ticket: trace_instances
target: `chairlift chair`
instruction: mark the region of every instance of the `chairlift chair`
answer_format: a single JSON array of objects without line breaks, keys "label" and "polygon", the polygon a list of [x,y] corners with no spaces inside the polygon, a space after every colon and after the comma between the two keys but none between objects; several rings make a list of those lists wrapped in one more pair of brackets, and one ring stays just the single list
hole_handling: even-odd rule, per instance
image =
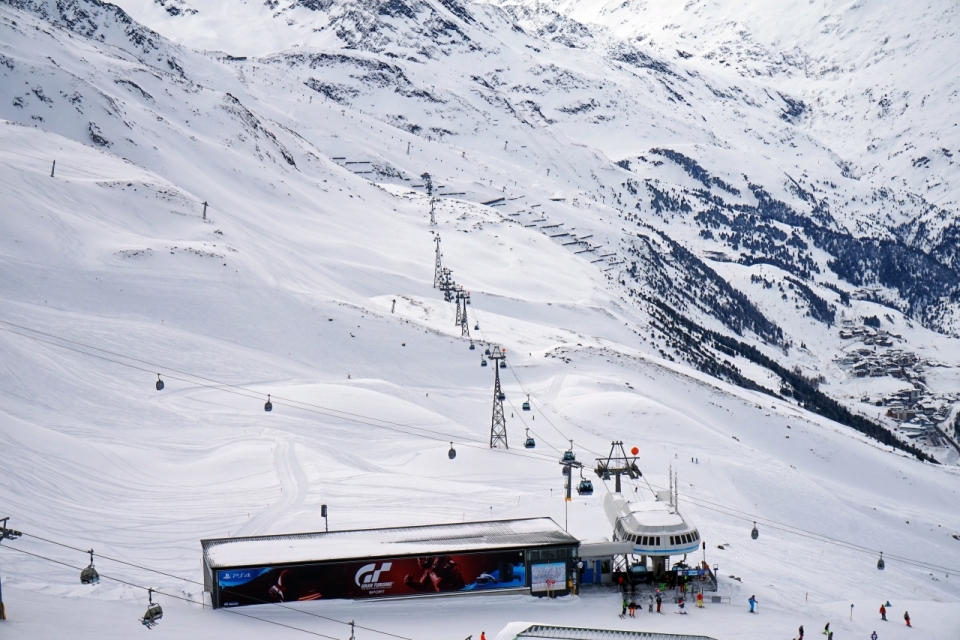
[{"label": "chairlift chair", "polygon": [[499,363],[500,368],[506,368],[507,366],[505,360],[500,359],[500,365]]},{"label": "chairlift chair", "polygon": [[487,360],[484,358],[482,358],[481,361],[481,366],[483,367],[487,367],[488,365]]},{"label": "chairlift chair", "polygon": [[487,348],[486,348],[484,353],[485,353],[486,356],[490,356],[491,354],[489,347]]},{"label": "chairlift chair", "polygon": [[475,346],[474,343],[471,342],[469,346],[470,351],[471,350],[475,350]]},{"label": "chairlift chair", "polygon": [[270,396],[268,393],[268,399],[265,404],[264,407],[264,411],[268,412],[272,411],[273,406],[271,400],[270,401]]},{"label": "chairlift chair", "polygon": [[157,391],[161,391],[163,390],[165,385],[160,376],[160,374],[158,374],[158,379],[155,386]]},{"label": "chairlift chair", "polygon": [[574,453],[572,450],[568,450],[563,453],[563,462],[575,462],[576,458]]},{"label": "chairlift chair", "polygon": [[474,329],[475,331],[479,331],[479,325],[480,324],[476,323]]},{"label": "chairlift chair", "polygon": [[523,411],[530,411],[531,409],[530,410],[529,394],[527,394],[527,400],[523,403],[522,407]]},{"label": "chairlift chair", "polygon": [[506,398],[505,394],[501,391],[498,396],[499,400],[502,401],[506,399]]},{"label": "chairlift chair", "polygon": [[448,452],[448,458],[452,460],[456,458],[457,453],[453,446],[453,445],[452,441],[450,444],[450,448]]},{"label": "chairlift chair", "polygon": [[884,570],[885,568],[885,562],[883,558],[883,554],[884,553],[880,552],[880,558],[877,563],[877,569],[880,570]]},{"label": "chairlift chair", "polygon": [[90,554],[90,565],[81,571],[80,578],[82,584],[87,585],[97,584],[100,580],[99,575],[94,566],[93,553],[92,549],[87,552]]},{"label": "chairlift chair", "polygon": [[525,448],[530,449],[534,449],[536,445],[535,440],[529,433],[529,427],[526,430],[526,439],[524,445]]},{"label": "chairlift chair", "polygon": [[754,522],[754,526],[751,532],[751,538],[754,540],[758,539],[759,535],[758,528],[757,530],[756,522]]},{"label": "chairlift chair", "polygon": [[155,626],[162,617],[163,614],[161,606],[157,603],[152,603],[152,595],[153,589],[148,589],[148,592],[150,603],[144,615],[141,619],[141,623],[149,629]]}]

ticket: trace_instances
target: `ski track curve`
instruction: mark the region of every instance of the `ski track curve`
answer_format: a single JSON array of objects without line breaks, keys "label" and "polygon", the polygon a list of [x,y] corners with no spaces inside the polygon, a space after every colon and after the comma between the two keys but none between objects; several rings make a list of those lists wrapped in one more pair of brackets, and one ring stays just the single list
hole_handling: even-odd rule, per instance
[{"label": "ski track curve", "polygon": [[274,524],[284,516],[302,507],[306,497],[305,493],[309,486],[307,476],[297,458],[295,444],[278,437],[275,441],[274,455],[277,474],[281,489],[280,499],[275,502],[271,501],[270,506],[260,513],[251,517],[247,523],[238,529],[235,535],[240,536],[248,536],[268,533]]}]

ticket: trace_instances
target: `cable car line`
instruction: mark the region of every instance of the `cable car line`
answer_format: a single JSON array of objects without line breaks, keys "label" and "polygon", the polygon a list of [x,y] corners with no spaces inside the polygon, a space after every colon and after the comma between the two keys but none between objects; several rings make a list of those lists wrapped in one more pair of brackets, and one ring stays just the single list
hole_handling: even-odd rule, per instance
[{"label": "cable car line", "polygon": [[[203,583],[164,572],[159,570],[112,558],[99,554],[103,559],[161,575],[200,586],[205,586]],[[282,603],[263,600],[247,596],[251,599],[256,600],[263,604],[270,604],[281,608],[350,627],[350,623],[327,616],[287,606]],[[163,592],[155,588],[149,588],[121,579],[103,574],[98,576],[130,586],[146,590],[151,590],[155,593],[169,597],[178,599],[205,607],[205,603],[187,598]],[[68,563],[37,554],[13,546],[5,545],[1,548],[11,549],[41,559],[75,569],[80,569]],[[76,551],[86,553],[90,552],[69,545],[30,534],[22,534],[28,537]],[[410,638],[360,625],[354,624],[355,628],[403,640],[413,640]],[[282,624],[254,616],[238,613],[235,609],[223,608],[227,613],[234,613],[273,624]],[[314,634],[326,638],[332,637],[288,625],[282,625],[292,629]]]},{"label": "cable car line", "polygon": [[[396,423],[378,418],[338,410],[299,401],[283,398],[283,402],[274,403],[308,412],[388,430],[411,436],[416,436],[440,442],[449,442],[451,438],[457,441],[467,441],[466,446],[473,446],[468,443],[474,441],[477,445],[486,444],[481,441],[467,437],[411,425]],[[225,383],[201,376],[184,373],[201,380],[206,380],[214,384],[209,384],[167,374],[167,378],[184,382],[190,384],[254,399],[261,400],[265,394],[236,385]],[[153,369],[148,369],[106,357],[12,330],[4,327],[0,327],[4,331],[66,350],[85,355],[147,373],[154,373]],[[107,353],[136,362],[146,362],[141,360],[68,340],[61,340]],[[381,422],[406,429],[414,429],[428,433],[418,433],[405,431],[369,421]],[[160,365],[153,365],[159,368],[167,368]],[[1,320],[3,324],[13,324]],[[36,332],[45,335],[52,335],[41,332]],[[275,395],[272,400],[278,400]]]},{"label": "cable car line", "polygon": [[[875,556],[879,553],[883,553],[885,559],[891,559],[920,568],[928,570],[932,569],[949,573],[960,574],[960,569],[945,567],[901,556],[893,555],[829,536],[790,525],[712,502],[687,493],[683,497],[698,507],[740,519],[746,519],[750,522],[758,522],[769,528],[819,542]],[[666,489],[654,484],[651,486],[660,489]]]},{"label": "cable car line", "polygon": [[[147,587],[118,578],[102,574],[101,577],[115,582],[161,595],[193,604],[199,604],[203,607],[207,606],[204,602],[195,600]],[[337,638],[305,629],[239,612],[230,608],[223,608],[222,611],[232,614],[287,628],[330,640],[340,640]],[[0,549],[8,549],[56,564],[77,570],[81,569],[68,563],[34,553],[8,545],[2,545]]]},{"label": "cable car line", "polygon": [[[469,438],[455,437],[445,433],[413,426],[388,421],[293,400],[283,399],[289,407],[346,420],[411,436],[416,436],[440,442],[449,442],[451,437],[456,441],[470,440]],[[688,494],[686,498],[699,507],[729,516],[761,522],[772,529],[840,547],[874,555],[881,552],[865,547],[744,512]],[[161,368],[191,376],[214,383],[216,386],[178,377],[167,375],[168,378],[211,389],[223,391],[250,398],[261,399],[264,394],[231,384],[161,366]],[[156,372],[141,367],[77,349],[6,328],[0,327],[4,331],[53,346],[151,374]],[[0,324],[4,324],[62,341],[136,362],[158,366],[149,362],[75,341],[6,321],[0,319]],[[932,569],[960,574],[960,570],[948,568],[887,553],[886,558],[924,569]],[[509,450],[497,450],[503,453],[521,456],[547,462],[553,462],[553,458],[534,453]],[[413,433],[365,421],[371,420],[395,425],[403,428],[431,432],[443,437],[435,437],[422,433]],[[478,440],[472,440],[475,444],[464,442],[464,446],[487,449],[486,443]],[[551,426],[562,436],[565,435],[549,419],[546,415],[542,414]],[[514,368],[510,367],[519,385],[527,393]],[[576,427],[584,428],[563,417]],[[88,550],[75,549],[87,554]],[[548,443],[550,447],[559,452],[560,451]],[[335,415],[325,411],[343,414]],[[170,576],[178,579],[185,580],[176,576]],[[148,571],[154,570],[138,567]],[[584,447],[588,451],[597,454]]]},{"label": "cable car line", "polygon": [[[700,507],[730,516],[761,522],[773,529],[826,543],[876,555],[878,551],[820,534],[744,512],[687,494],[686,498]],[[354,418],[334,415],[313,409],[289,404],[294,408],[327,416],[342,419],[377,428],[385,429],[406,435],[419,437],[441,442],[449,442],[451,435],[397,423],[390,423],[405,428],[414,428],[435,433],[444,437],[435,437],[425,434],[408,432]],[[192,384],[256,399],[262,399],[263,394],[233,385],[198,376],[198,378],[215,382],[217,386],[168,375],[168,378],[178,380]],[[1,326],[2,330],[47,344],[145,372],[153,373],[153,371],[60,344],[9,329]],[[59,337],[54,335],[20,326],[0,319],[0,324],[10,325],[60,340],[134,361],[145,362],[140,360]],[[899,556],[892,555],[888,553],[885,558],[922,568],[941,570],[960,574],[960,570],[947,568]],[[553,458],[534,453],[502,449],[497,449],[501,453],[521,456],[546,462],[554,462]],[[473,444],[463,441],[469,439],[453,437],[454,441],[460,441],[464,445],[486,450],[486,443],[478,440],[472,440]],[[381,420],[358,414],[351,414],[347,412],[340,412],[350,416],[357,416],[371,420]],[[559,429],[548,420],[549,424],[562,435]],[[297,403],[312,407],[308,403]],[[519,384],[523,385],[514,372]]]},{"label": "cable car line", "polygon": [[[99,554],[100,558],[112,562],[193,584],[203,587],[204,583],[149,567]],[[334,618],[287,606],[282,603],[258,599],[251,596],[244,596],[264,604],[269,604],[329,621],[349,626],[350,623]],[[77,547],[29,533],[21,532],[22,536],[83,553],[92,553]],[[411,639],[375,629],[364,627],[360,625],[355,625],[356,628],[362,629],[403,640],[411,640]]]},{"label": "cable car line", "polygon": [[[469,447],[487,449],[487,443],[469,436],[457,435],[407,424],[396,423],[378,418],[338,410],[299,401],[282,398],[283,402],[277,404],[308,412],[382,429],[405,435],[424,438],[438,442],[450,442],[451,439]],[[177,380],[190,384],[254,399],[261,400],[265,394],[239,386],[177,370],[81,343],[5,321],[0,320],[0,324],[10,325],[63,341],[106,353],[129,360],[180,373],[213,383],[209,384],[166,374],[168,379]],[[143,372],[154,374],[154,369],[149,369],[78,349],[0,326],[0,330],[63,349]],[[506,449],[497,449],[502,454],[522,456],[546,462],[553,462],[553,458]],[[415,429],[426,433],[409,432],[402,429]],[[395,428],[385,425],[394,425],[401,428]],[[375,424],[380,421],[387,424]]]},{"label": "cable car line", "polygon": [[[97,347],[6,321],[0,319],[0,324],[4,324],[35,333],[64,342],[101,352],[135,362],[170,371],[208,382],[213,385],[204,384],[191,380],[167,375],[168,378],[185,382],[212,389],[230,392],[225,387],[244,392],[235,394],[260,400],[265,395],[270,402],[270,394],[266,394],[238,385],[223,382],[210,378]],[[296,400],[275,396],[281,400],[289,406],[298,405],[349,416],[366,419],[406,428],[410,428],[437,434],[446,438],[452,435],[443,432],[354,413]],[[95,354],[87,353],[48,341],[0,327],[11,333],[87,355],[142,371],[148,370],[110,359]],[[158,384],[157,389],[162,390],[164,385]]]}]

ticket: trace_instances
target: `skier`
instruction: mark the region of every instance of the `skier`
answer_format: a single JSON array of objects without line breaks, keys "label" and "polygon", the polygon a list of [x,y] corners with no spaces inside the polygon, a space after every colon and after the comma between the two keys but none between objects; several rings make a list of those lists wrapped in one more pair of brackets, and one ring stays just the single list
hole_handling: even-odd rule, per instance
[{"label": "skier", "polygon": [[906,626],[911,627],[911,620],[908,612],[905,611],[904,616],[904,621],[905,619]]},{"label": "skier", "polygon": [[884,604],[881,604],[879,611],[882,621],[886,621],[887,620],[886,615],[886,608]]},{"label": "skier", "polygon": [[802,625],[799,628],[799,633],[798,640],[803,640],[804,636],[804,629]]},{"label": "skier", "polygon": [[648,608],[648,612],[652,613],[653,611],[654,602],[653,595],[649,595]]},{"label": "skier", "polygon": [[624,598],[622,602],[622,607],[621,614],[618,615],[621,619],[625,618],[627,612],[628,604],[628,603],[625,597]]},{"label": "skier", "polygon": [[703,608],[703,597],[702,593],[698,593],[696,599],[698,608]]},{"label": "skier", "polygon": [[827,635],[831,633],[830,630],[830,623],[828,622],[825,627],[823,633],[825,635]]},{"label": "skier", "polygon": [[483,630],[481,633],[480,640],[486,640],[485,633]]},{"label": "skier", "polygon": [[637,607],[635,602],[631,601],[629,604],[629,615],[631,618],[635,618],[636,610]]},{"label": "skier", "polygon": [[874,631],[871,635],[871,640],[877,640],[878,638],[876,631]]},{"label": "skier", "polygon": [[685,609],[685,604],[684,599],[680,596],[678,603],[679,610],[678,613],[686,615],[687,613]]},{"label": "skier", "polygon": [[756,599],[755,595],[751,595],[751,596],[748,601],[750,606],[750,613],[757,613],[755,609],[756,606],[758,601]]},{"label": "skier", "polygon": [[659,593],[656,597],[656,612],[658,613],[662,613],[661,609],[662,599]]}]

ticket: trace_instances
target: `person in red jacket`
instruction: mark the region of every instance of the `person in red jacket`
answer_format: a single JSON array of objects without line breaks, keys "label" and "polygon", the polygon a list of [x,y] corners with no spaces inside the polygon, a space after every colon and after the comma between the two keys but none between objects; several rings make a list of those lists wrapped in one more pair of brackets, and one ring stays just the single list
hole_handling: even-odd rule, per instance
[{"label": "person in red jacket", "polygon": [[887,620],[886,615],[886,609],[884,604],[881,604],[879,611],[882,620],[885,621]]},{"label": "person in red jacket", "polygon": [[906,626],[911,627],[911,620],[908,612],[905,611],[904,616],[904,621],[905,619]]}]

